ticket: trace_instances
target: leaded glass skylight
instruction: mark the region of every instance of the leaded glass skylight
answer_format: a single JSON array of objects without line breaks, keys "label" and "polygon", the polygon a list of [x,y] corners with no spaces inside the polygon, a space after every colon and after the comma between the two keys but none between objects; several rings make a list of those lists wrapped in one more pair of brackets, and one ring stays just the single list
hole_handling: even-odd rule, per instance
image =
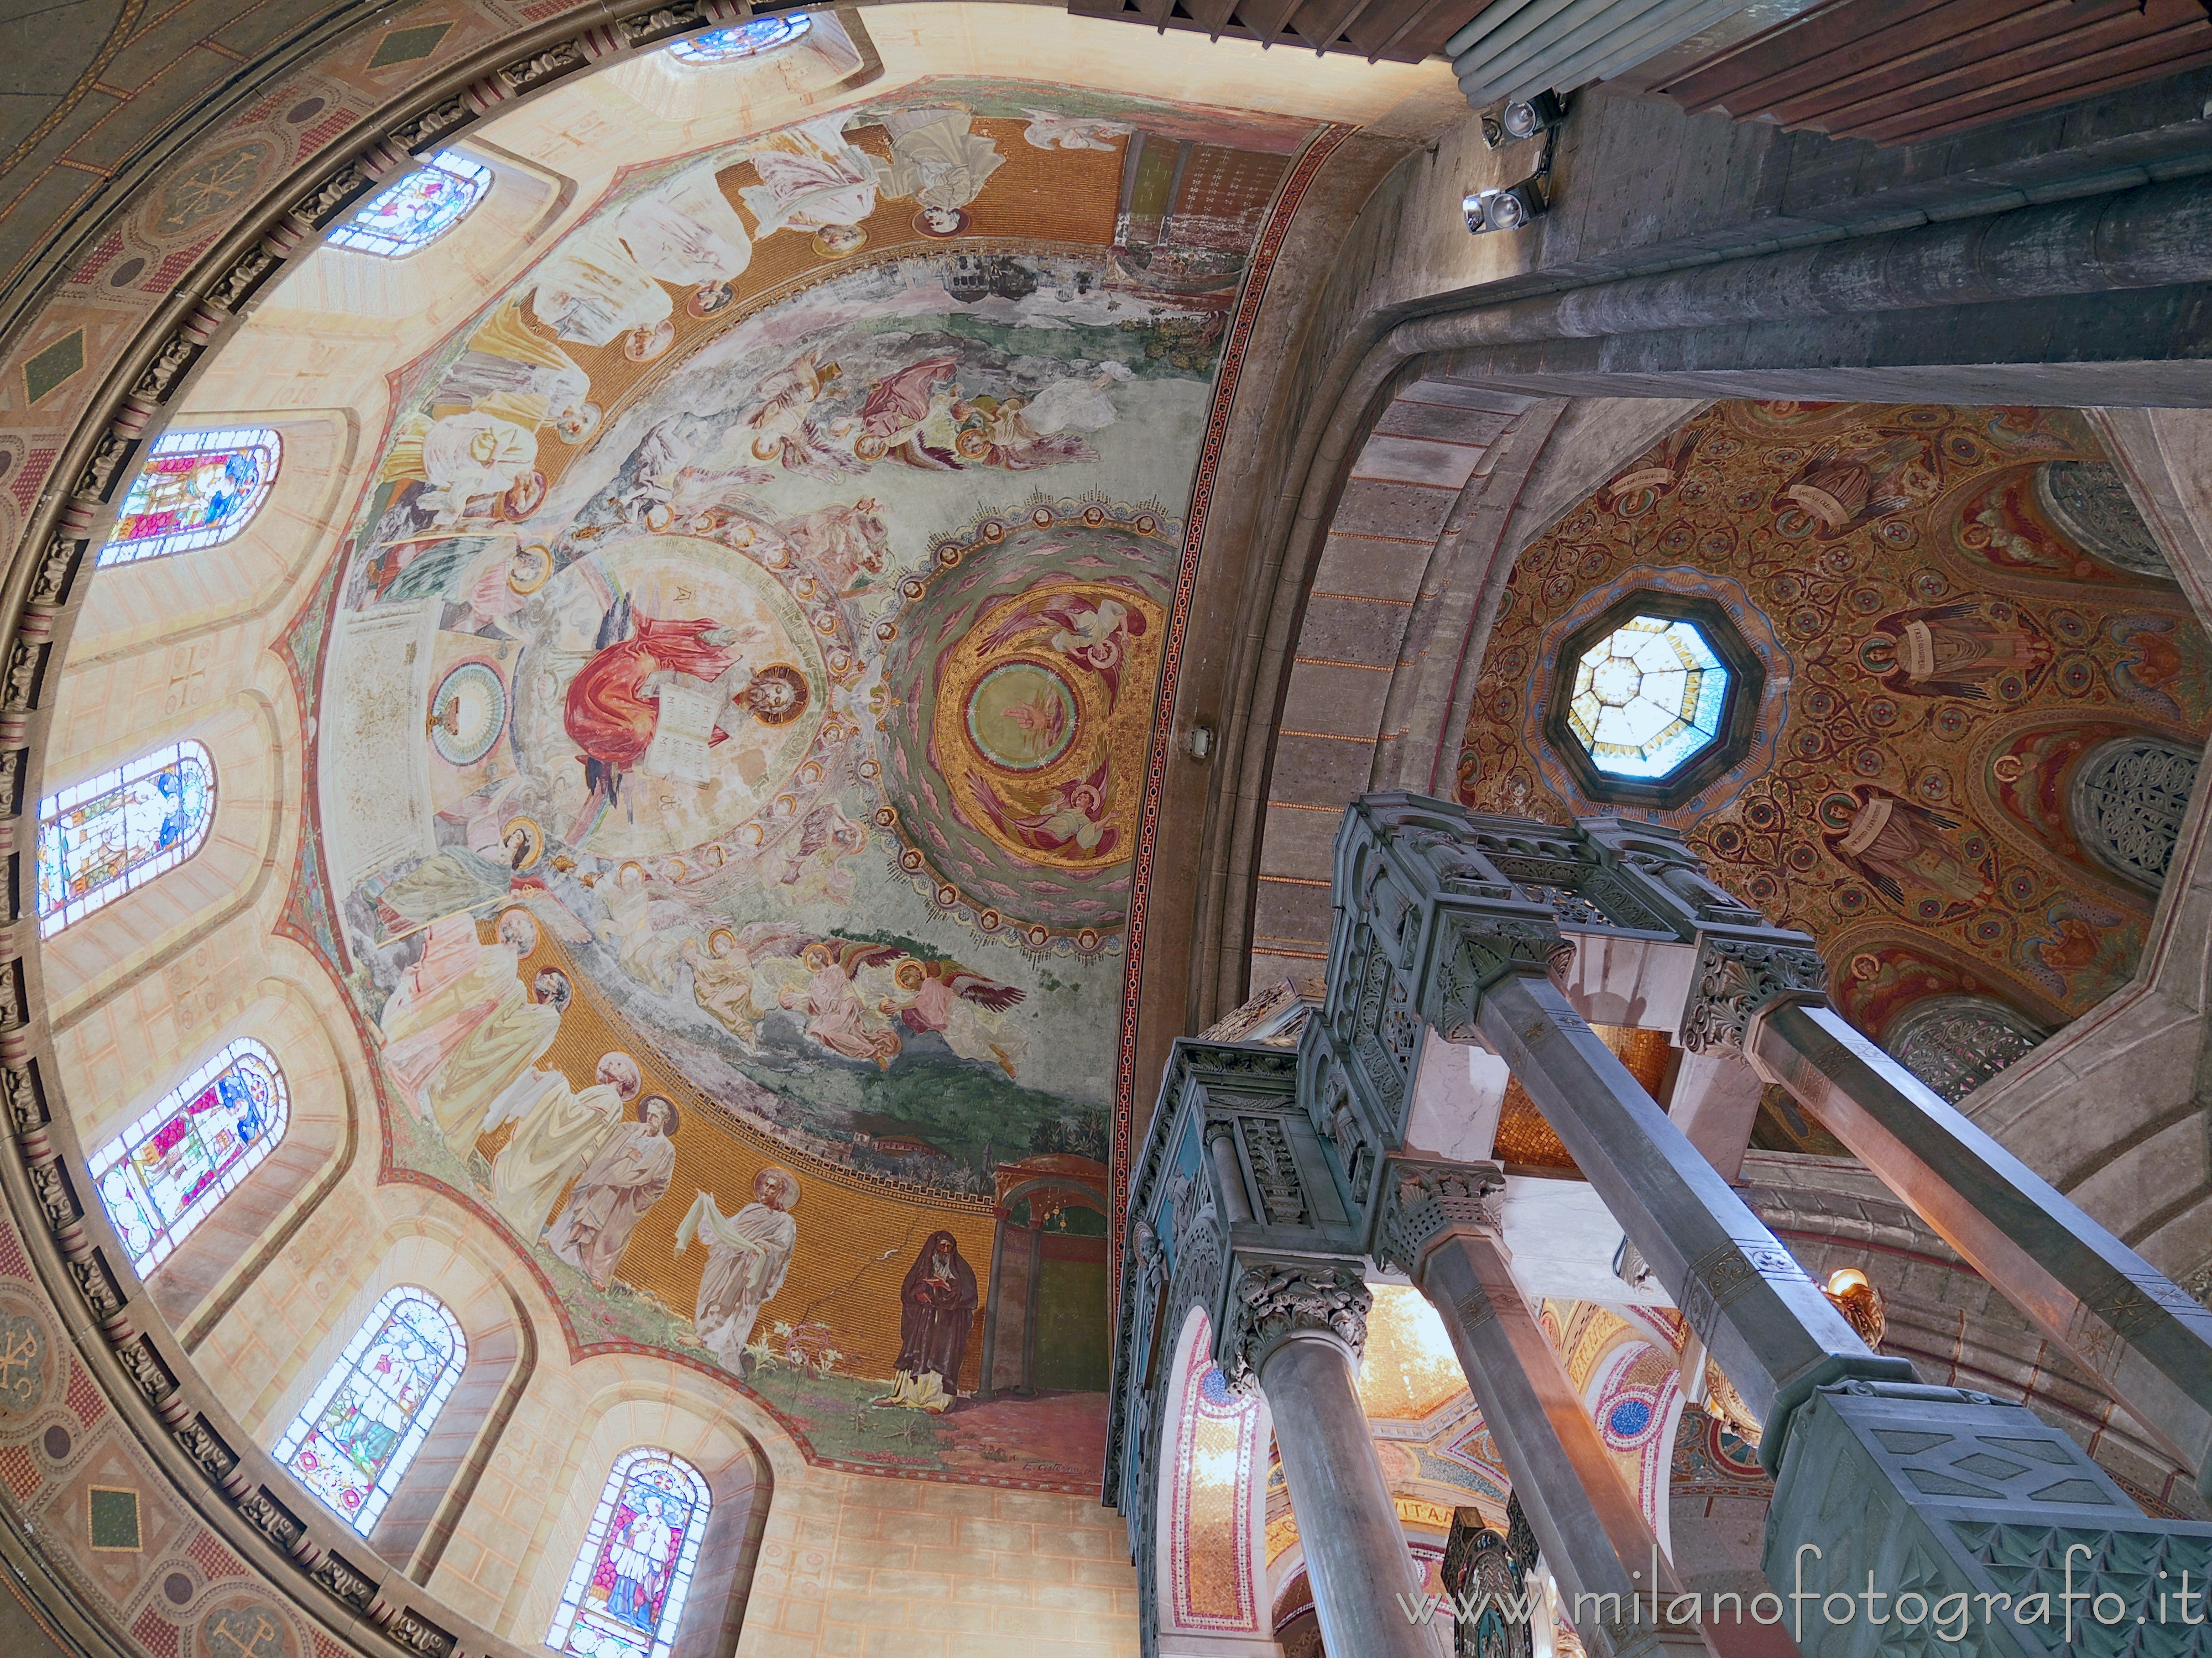
[{"label": "leaded glass skylight", "polygon": [[165,746],[45,798],[40,806],[37,856],[40,932],[46,938],[191,858],[204,843],[216,805],[216,773],[210,756],[199,743],[188,741]]},{"label": "leaded glass skylight", "polygon": [[239,536],[261,508],[277,475],[282,456],[282,440],[274,429],[252,428],[172,433],[157,440],[131,486],[113,530],[99,555],[98,565],[106,567],[218,545]]},{"label": "leaded glass skylight", "polygon": [[331,244],[387,258],[401,258],[422,248],[452,229],[486,193],[493,178],[489,167],[464,155],[450,150],[438,153],[426,165],[382,191],[328,235]]},{"label": "leaded glass skylight", "polygon": [[112,1224],[142,1276],[159,1265],[282,1139],[289,1120],[289,1091],[273,1055],[258,1042],[241,1038],[227,1045],[90,1158],[90,1173]]},{"label": "leaded glass skylight", "polygon": [[686,64],[717,64],[760,55],[799,39],[811,27],[811,18],[804,13],[759,17],[731,27],[706,33],[673,43],[668,49],[672,57]]},{"label": "leaded glass skylight", "polygon": [[368,1536],[466,1364],[466,1345],[460,1326],[443,1303],[424,1289],[402,1285],[385,1293],[274,1449],[274,1457],[362,1536]]},{"label": "leaded glass skylight", "polygon": [[1571,732],[1600,772],[1635,780],[1665,779],[1719,740],[1731,672],[1692,621],[1637,614],[1583,651],[1577,660],[1567,718]]}]

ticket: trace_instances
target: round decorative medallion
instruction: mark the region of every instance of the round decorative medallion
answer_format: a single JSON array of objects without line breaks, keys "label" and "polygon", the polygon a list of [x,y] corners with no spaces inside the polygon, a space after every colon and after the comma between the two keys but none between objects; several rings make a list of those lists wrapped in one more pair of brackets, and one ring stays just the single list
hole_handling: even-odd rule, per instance
[{"label": "round decorative medallion", "polygon": [[506,689],[496,671],[488,664],[471,660],[455,666],[440,683],[434,695],[429,717],[429,736],[440,756],[456,767],[470,767],[483,758],[494,746],[505,726],[508,705]]},{"label": "round decorative medallion", "polygon": [[1079,721],[1079,702],[1073,687],[1053,668],[1034,661],[1018,661],[991,669],[975,682],[967,696],[964,714],[967,732],[977,752],[989,763],[1008,771],[1024,773],[1042,769],[1058,759],[1074,740]]}]

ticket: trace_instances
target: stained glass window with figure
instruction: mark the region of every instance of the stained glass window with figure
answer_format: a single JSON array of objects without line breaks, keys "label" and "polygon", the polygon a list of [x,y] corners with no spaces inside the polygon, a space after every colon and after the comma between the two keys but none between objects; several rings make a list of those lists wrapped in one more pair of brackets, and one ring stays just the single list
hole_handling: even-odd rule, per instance
[{"label": "stained glass window with figure", "polygon": [[130,488],[112,531],[99,554],[98,565],[107,567],[220,545],[241,533],[264,505],[281,465],[283,445],[277,432],[264,428],[199,430],[169,434],[155,442]]},{"label": "stained glass window with figure", "polygon": [[679,62],[702,64],[716,64],[758,56],[797,40],[811,28],[811,19],[804,13],[757,17],[732,27],[709,32],[672,43],[668,51]]},{"label": "stained glass window with figure", "polygon": [[40,802],[37,850],[40,932],[46,938],[180,864],[199,850],[208,833],[216,801],[216,769],[206,749],[195,741],[167,745],[47,797]]},{"label": "stained glass window with figure", "polygon": [[436,154],[426,164],[374,197],[328,236],[333,245],[387,258],[401,258],[421,249],[453,228],[486,194],[493,178],[489,167],[464,155],[450,150]]},{"label": "stained glass window with figure", "polygon": [[361,1535],[368,1537],[466,1365],[466,1345],[457,1320],[434,1295],[414,1286],[398,1286],[386,1292],[275,1448],[275,1458]]},{"label": "stained glass window with figure", "polygon": [[556,1651],[582,1658],[669,1658],[712,1503],[704,1479],[690,1464],[658,1448],[640,1447],[623,1452],[614,1462],[545,1643]]}]

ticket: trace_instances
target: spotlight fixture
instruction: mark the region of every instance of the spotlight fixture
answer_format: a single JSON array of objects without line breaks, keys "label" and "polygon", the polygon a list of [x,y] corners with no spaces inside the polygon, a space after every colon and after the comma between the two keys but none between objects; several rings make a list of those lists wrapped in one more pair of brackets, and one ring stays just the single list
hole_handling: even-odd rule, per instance
[{"label": "spotlight fixture", "polygon": [[1508,187],[1484,189],[1466,194],[1462,203],[1464,217],[1469,234],[1519,229],[1545,211],[1547,205],[1540,173]]},{"label": "spotlight fixture", "polygon": [[1496,115],[1486,113],[1481,118],[1481,128],[1486,144],[1493,149],[1547,132],[1562,124],[1565,117],[1565,102],[1554,93],[1547,89],[1529,99],[1508,101]]}]

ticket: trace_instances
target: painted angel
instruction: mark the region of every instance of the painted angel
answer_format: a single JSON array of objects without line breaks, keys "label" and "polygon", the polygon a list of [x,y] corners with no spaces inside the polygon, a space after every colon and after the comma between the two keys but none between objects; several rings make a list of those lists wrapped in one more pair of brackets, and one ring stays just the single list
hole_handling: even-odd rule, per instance
[{"label": "painted angel", "polygon": [[1089,775],[1060,782],[1033,811],[1024,813],[1018,806],[1000,799],[987,781],[977,781],[981,804],[999,827],[1023,844],[1041,851],[1059,852],[1073,845],[1085,853],[1110,853],[1119,839],[1116,827],[1104,821],[1112,794],[1109,760],[1103,760]]},{"label": "painted angel", "polygon": [[898,962],[893,975],[899,999],[883,1006],[916,1035],[937,1031],[957,1055],[979,1063],[998,1065],[1010,1079],[1015,1078],[1026,1037],[1001,1017],[1026,998],[1022,988],[990,980],[954,961],[941,959],[927,962],[910,957]]},{"label": "painted angel", "polygon": [[800,958],[807,977],[802,986],[787,986],[778,994],[780,1006],[804,1015],[805,1035],[827,1048],[851,1060],[871,1060],[886,1071],[902,1047],[899,1034],[866,1002],[854,981],[863,967],[888,964],[901,954],[899,947],[826,938],[807,944]]},{"label": "painted angel", "polygon": [[958,471],[958,457],[950,446],[933,446],[926,442],[923,432],[939,401],[947,408],[959,397],[957,358],[940,355],[915,362],[872,385],[860,409],[860,431],[854,446],[855,455],[866,462],[891,455],[921,470]]}]

